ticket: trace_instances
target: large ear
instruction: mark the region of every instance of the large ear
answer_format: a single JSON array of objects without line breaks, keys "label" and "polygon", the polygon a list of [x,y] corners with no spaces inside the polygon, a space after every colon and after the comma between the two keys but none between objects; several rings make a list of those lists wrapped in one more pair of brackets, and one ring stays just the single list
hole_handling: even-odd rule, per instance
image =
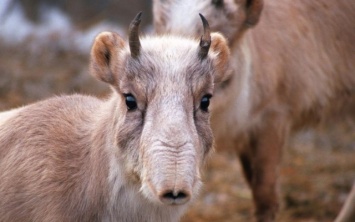
[{"label": "large ear", "polygon": [[102,32],[96,37],[93,45],[91,51],[91,59],[90,66],[92,74],[98,79],[109,84],[114,85],[117,83],[117,74],[113,70],[117,69],[116,67],[119,61],[119,53],[123,48],[125,43],[123,39],[116,33],[110,32]]},{"label": "large ear", "polygon": [[213,61],[214,67],[216,72],[215,73],[214,82],[222,82],[228,79],[229,77],[227,74],[227,69],[229,64],[230,54],[230,50],[228,46],[228,43],[224,36],[218,33],[212,33],[211,36],[211,45],[210,49],[212,53],[212,55],[214,55]]},{"label": "large ear", "polygon": [[256,25],[258,23],[263,7],[263,0],[246,0],[245,4],[246,10],[246,25],[251,27],[252,26]]}]

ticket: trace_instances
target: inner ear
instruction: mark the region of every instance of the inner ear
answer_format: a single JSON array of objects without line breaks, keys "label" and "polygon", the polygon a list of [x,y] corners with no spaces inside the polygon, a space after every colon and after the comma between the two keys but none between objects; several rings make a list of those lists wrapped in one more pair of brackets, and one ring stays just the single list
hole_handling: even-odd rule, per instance
[{"label": "inner ear", "polygon": [[103,32],[98,35],[95,39],[94,43],[91,50],[91,62],[90,60],[91,73],[98,79],[109,84],[114,85],[117,81],[117,73],[115,73],[116,67],[119,62],[119,55],[123,48],[125,43],[123,39],[116,33],[110,32]]},{"label": "inner ear", "polygon": [[215,71],[214,82],[220,82],[224,81],[230,77],[227,74],[226,75],[230,57],[230,49],[229,49],[227,40],[220,34],[218,33],[212,33],[211,36],[211,45],[210,49],[213,53],[212,54],[214,55],[213,60],[214,67]]},{"label": "inner ear", "polygon": [[253,26],[257,24],[259,20],[263,7],[263,0],[246,0],[245,6],[246,8],[246,25],[251,26]]},{"label": "inner ear", "polygon": [[106,62],[109,67],[110,64],[111,56],[110,52],[111,53],[110,51],[105,51],[104,55],[106,60]]}]

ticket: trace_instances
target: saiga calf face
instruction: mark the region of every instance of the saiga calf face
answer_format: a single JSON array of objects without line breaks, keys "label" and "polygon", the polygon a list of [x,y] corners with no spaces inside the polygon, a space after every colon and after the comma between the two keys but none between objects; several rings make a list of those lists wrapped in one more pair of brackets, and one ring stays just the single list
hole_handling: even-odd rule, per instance
[{"label": "saiga calf face", "polygon": [[205,158],[213,146],[213,139],[209,123],[209,114],[208,109],[209,99],[212,95],[214,84],[222,79],[225,67],[228,60],[229,52],[225,39],[219,34],[210,35],[208,23],[204,20],[205,31],[200,43],[194,40],[171,36],[156,37],[139,39],[138,32],[140,13],[131,24],[128,44],[116,33],[105,32],[98,35],[93,46],[91,54],[92,58],[91,66],[94,74],[99,79],[112,85],[116,94],[117,114],[117,120],[118,129],[115,133],[117,153],[124,158],[118,160],[125,167],[125,172],[139,184],[145,197],[154,202],[175,205],[183,204],[193,198],[200,186],[200,172]]}]

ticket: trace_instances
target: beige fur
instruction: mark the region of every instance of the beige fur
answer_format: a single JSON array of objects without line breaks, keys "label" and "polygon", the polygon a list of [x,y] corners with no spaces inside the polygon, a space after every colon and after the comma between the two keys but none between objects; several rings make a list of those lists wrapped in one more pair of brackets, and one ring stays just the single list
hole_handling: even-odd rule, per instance
[{"label": "beige fur", "polygon": [[[132,57],[127,43],[117,34],[105,31],[97,37],[92,48],[91,57],[91,66],[94,77],[111,85],[112,95],[106,100],[80,95],[62,96],[49,99],[11,111],[0,113],[0,221],[111,221],[154,222],[178,221],[187,206],[196,196],[201,185],[200,172],[213,143],[212,132],[209,123],[209,112],[201,110],[201,100],[207,94],[213,94],[214,83],[222,79],[229,56],[229,51],[224,38],[218,34],[212,34],[212,43],[208,56],[202,60],[198,56],[199,44],[198,40],[171,36],[149,37],[141,38],[140,54],[136,58]],[[128,93],[136,98],[137,108],[131,110],[125,100]],[[175,199],[163,195],[172,193],[183,195]]]},{"label": "beige fur", "polygon": [[354,183],[351,191],[341,211],[335,220],[335,222],[351,222],[355,221],[355,185]]},{"label": "beige fur", "polygon": [[10,119],[12,118],[10,117],[16,116],[21,109],[22,108],[16,108],[18,109],[7,110],[9,111],[0,112],[0,127],[3,123],[4,124]]},{"label": "beige fur", "polygon": [[155,29],[160,33],[168,32],[195,36],[198,17],[183,17],[184,10],[197,11],[205,15],[210,22],[212,31],[219,31],[227,37],[233,56],[230,62],[230,78],[217,86],[212,103],[212,115],[211,122],[218,149],[237,150],[248,182],[252,188],[258,221],[273,221],[278,207],[276,187],[282,150],[290,131],[332,118],[340,111],[346,111],[347,107],[355,107],[355,2],[344,0],[335,1],[321,0],[308,1],[304,0],[297,1],[289,0],[282,1],[272,0],[267,1],[257,0],[224,0],[222,6],[213,5],[212,1],[162,0],[155,0],[153,8]]}]

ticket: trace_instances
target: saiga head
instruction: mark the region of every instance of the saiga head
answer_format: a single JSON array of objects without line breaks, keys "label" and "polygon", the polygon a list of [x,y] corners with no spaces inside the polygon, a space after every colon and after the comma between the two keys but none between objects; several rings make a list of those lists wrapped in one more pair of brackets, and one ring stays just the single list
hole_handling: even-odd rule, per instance
[{"label": "saiga head", "polygon": [[213,145],[213,138],[209,122],[209,115],[208,107],[215,83],[222,80],[229,56],[229,50],[225,39],[218,33],[210,33],[207,21],[201,16],[205,28],[202,37],[198,40],[174,36],[145,37],[140,39],[138,29],[140,21],[140,13],[131,24],[129,32],[129,42],[124,41],[118,34],[110,32],[103,32],[96,37],[91,53],[91,68],[95,77],[111,85],[114,93],[115,112],[112,121],[117,130],[114,134],[115,141],[114,148],[118,161],[124,168],[125,172],[130,178],[134,178],[144,196],[149,200],[158,204],[177,205],[185,204],[196,195],[201,183],[200,173],[205,159]]}]

